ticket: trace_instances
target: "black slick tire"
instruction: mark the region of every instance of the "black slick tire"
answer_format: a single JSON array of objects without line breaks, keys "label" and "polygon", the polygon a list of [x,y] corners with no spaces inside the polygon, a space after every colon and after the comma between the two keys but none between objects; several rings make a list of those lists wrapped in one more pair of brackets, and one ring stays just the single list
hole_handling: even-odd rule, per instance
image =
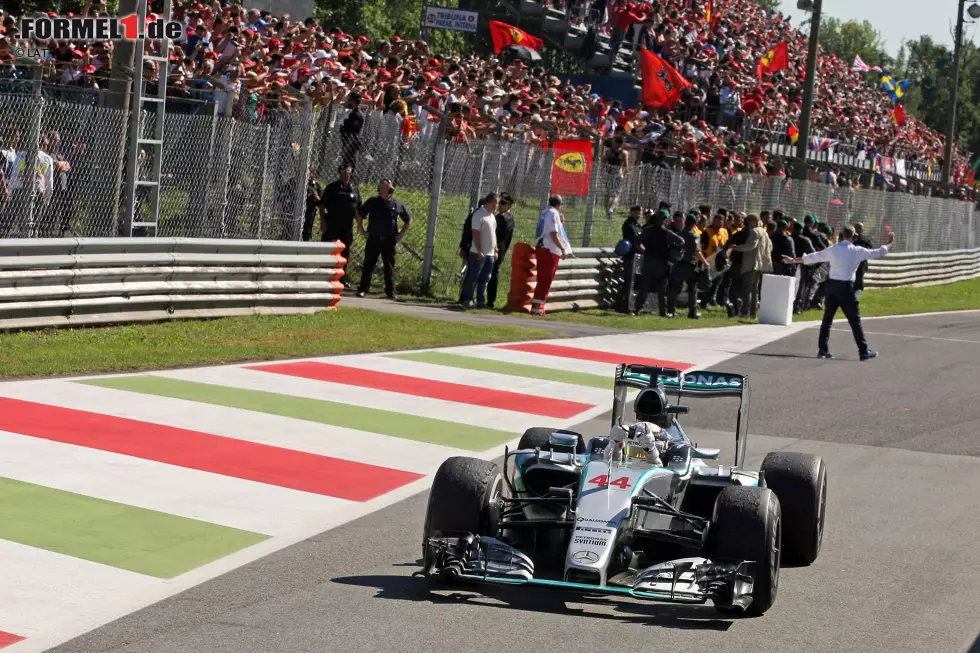
[{"label": "black slick tire", "polygon": [[[768,488],[731,486],[723,489],[716,500],[708,536],[707,553],[710,560],[729,561],[755,561],[755,568],[752,601],[744,613],[751,616],[763,615],[773,604],[777,595],[780,566],[781,530],[780,504],[776,495]],[[716,610],[726,614],[742,613],[741,608],[715,604]]]},{"label": "black slick tire", "polygon": [[500,517],[499,512],[491,503],[502,493],[502,477],[498,466],[493,462],[467,457],[451,457],[442,464],[435,474],[430,492],[423,529],[423,558],[426,562],[426,540],[431,537],[448,537],[469,533],[477,535],[495,536]]},{"label": "black slick tire", "polygon": [[827,469],[821,457],[815,455],[791,452],[772,452],[767,455],[762,464],[761,469],[766,487],[770,488],[779,498],[783,512],[783,534],[784,558],[787,563],[804,566],[812,564],[817,558],[821,549],[825,523],[827,480]]}]

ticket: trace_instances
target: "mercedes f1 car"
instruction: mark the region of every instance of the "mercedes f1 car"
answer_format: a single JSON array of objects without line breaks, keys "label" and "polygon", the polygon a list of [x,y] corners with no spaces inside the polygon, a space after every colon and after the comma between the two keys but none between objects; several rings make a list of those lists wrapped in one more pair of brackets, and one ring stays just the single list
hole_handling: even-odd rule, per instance
[{"label": "mercedes f1 car", "polygon": [[[648,600],[700,604],[710,601],[719,612],[762,615],[774,604],[782,561],[803,565],[813,563],[819,554],[824,530],[827,474],[822,458],[804,453],[769,452],[758,471],[744,470],[750,393],[747,376],[715,372],[684,372],[667,368],[619,365],[615,371],[611,434],[587,440],[576,432],[535,427],[524,432],[517,450],[505,450],[502,466],[480,459],[454,456],[443,463],[434,477],[423,529],[423,574],[445,580],[553,587],[585,593],[621,594]],[[720,450],[697,447],[677,420],[689,410],[679,402],[686,396],[739,398],[733,466],[718,465]],[[639,389],[630,407],[629,388]]]}]

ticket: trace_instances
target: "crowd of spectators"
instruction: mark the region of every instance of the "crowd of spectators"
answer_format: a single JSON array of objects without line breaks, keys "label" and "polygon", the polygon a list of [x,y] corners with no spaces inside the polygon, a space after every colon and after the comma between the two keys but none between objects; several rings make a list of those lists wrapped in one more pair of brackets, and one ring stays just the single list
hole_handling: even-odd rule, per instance
[{"label": "crowd of spectators", "polygon": [[[300,21],[222,0],[210,4],[188,0],[174,0],[173,18],[187,25],[183,37],[170,45],[168,66],[147,60],[141,73],[149,89],[166,74],[169,96],[232,103],[239,116],[256,119],[267,112],[292,111],[298,102],[354,104],[416,120],[438,120],[431,108],[450,115],[449,138],[467,140],[491,134],[532,143],[554,138],[603,137],[610,150],[618,140],[642,163],[676,162],[689,171],[709,168],[732,174],[743,171],[777,175],[787,173],[780,161],[771,159],[766,147],[771,140],[784,140],[790,126],[798,121],[804,78],[806,39],[787,17],[763,10],[754,0],[713,0],[709,23],[704,0],[596,0],[579,12],[592,28],[610,32],[614,50],[634,41],[663,57],[693,84],[670,110],[625,109],[620,101],[601,97],[588,86],[563,82],[539,65],[490,57],[439,56],[423,41],[394,36],[381,42],[320,25],[311,17]],[[938,164],[942,153],[941,138],[912,116],[899,128],[890,118],[892,102],[871,77],[850,71],[849,65],[832,54],[819,55],[819,83],[813,113],[813,133],[850,145],[869,159],[879,155]],[[3,16],[4,33],[0,37],[0,68],[8,74],[24,74],[12,56],[16,46],[46,49],[45,76],[50,83],[105,89],[113,69],[113,43],[19,42],[14,17]],[[758,61],[770,46],[781,41],[788,42],[789,68],[758,79]],[[87,4],[82,13],[105,12],[104,0],[98,10]]]}]

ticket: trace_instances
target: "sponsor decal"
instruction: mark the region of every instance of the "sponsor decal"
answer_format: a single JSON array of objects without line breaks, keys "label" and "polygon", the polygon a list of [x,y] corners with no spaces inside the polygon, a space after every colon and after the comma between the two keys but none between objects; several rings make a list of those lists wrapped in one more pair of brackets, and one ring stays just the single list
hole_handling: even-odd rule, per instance
[{"label": "sponsor decal", "polygon": [[[691,372],[683,375],[683,382],[685,386],[701,387],[711,389],[740,389],[742,386],[742,378],[719,374],[699,372]],[[662,384],[666,386],[675,387],[679,384],[678,379],[664,376],[660,376],[658,380]]]},{"label": "sponsor decal", "polygon": [[593,546],[605,546],[607,541],[606,538],[594,536],[575,536],[573,540],[573,544],[579,544]]},{"label": "sponsor decal", "polygon": [[572,553],[571,559],[575,562],[585,564],[593,564],[599,561],[599,554],[593,551],[586,550],[582,550]]},{"label": "sponsor decal", "polygon": [[579,517],[575,520],[578,522],[589,522],[594,523],[607,524],[609,520],[601,519],[596,519],[584,517]]},{"label": "sponsor decal", "polygon": [[612,529],[606,528],[601,528],[580,526],[576,526],[575,531],[578,532],[586,531],[587,532],[593,532],[604,533],[608,534],[613,532]]}]

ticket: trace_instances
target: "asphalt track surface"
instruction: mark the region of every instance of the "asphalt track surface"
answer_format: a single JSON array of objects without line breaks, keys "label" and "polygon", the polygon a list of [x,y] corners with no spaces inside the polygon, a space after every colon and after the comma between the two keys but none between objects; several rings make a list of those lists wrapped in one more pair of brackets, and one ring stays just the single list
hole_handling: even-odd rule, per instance
[{"label": "asphalt track surface", "polygon": [[[820,559],[812,567],[783,569],[777,604],[761,619],[727,619],[705,606],[692,607],[573,596],[549,591],[437,586],[410,575],[416,571],[426,493],[312,538],[107,625],[52,650],[62,653],[310,652],[491,651],[625,651],[674,650],[851,652],[980,653],[980,567],[978,506],[980,502],[980,400],[980,313],[868,320],[869,340],[883,355],[872,363],[858,363],[849,332],[834,332],[831,348],[840,358],[830,361],[815,360],[815,329],[808,329],[725,363],[722,368],[751,375],[754,399],[749,446],[750,467],[757,465],[768,450],[783,449],[818,453],[826,459],[830,475],[826,534]],[[686,422],[700,445],[732,447],[730,405],[698,402]],[[588,435],[606,432],[608,416],[581,426]]]}]

